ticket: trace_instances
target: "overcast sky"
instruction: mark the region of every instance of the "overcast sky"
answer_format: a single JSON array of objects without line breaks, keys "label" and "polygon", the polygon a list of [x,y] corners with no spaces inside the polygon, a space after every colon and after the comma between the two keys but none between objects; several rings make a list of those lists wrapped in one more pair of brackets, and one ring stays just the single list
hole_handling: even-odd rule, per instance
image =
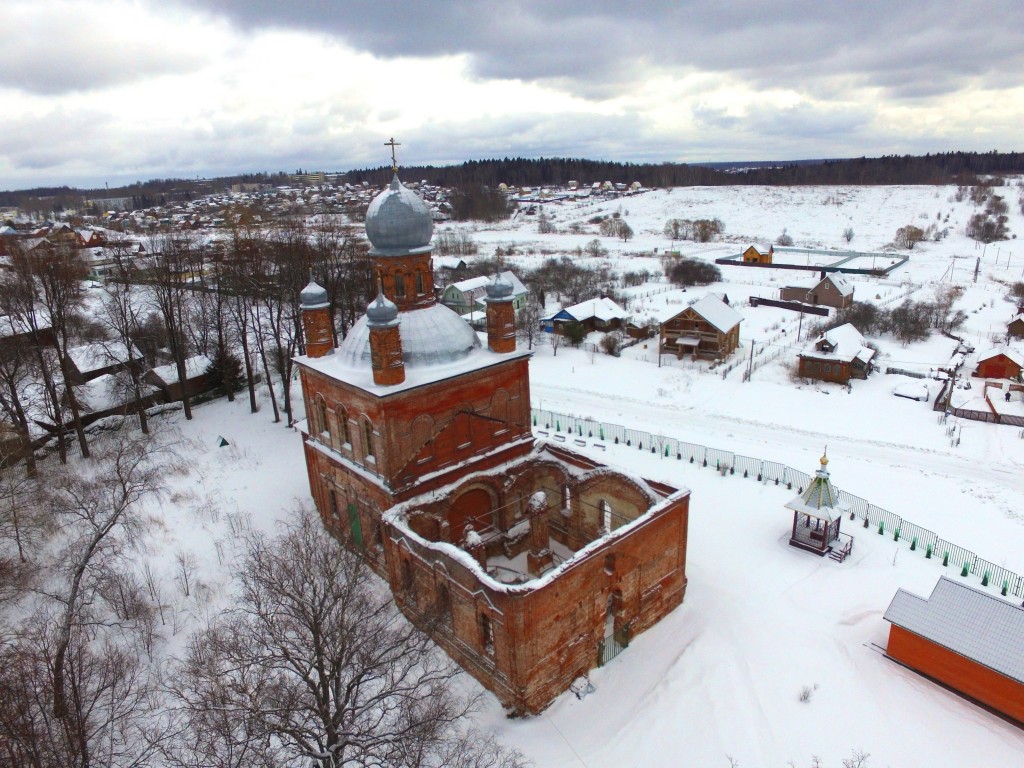
[{"label": "overcast sky", "polygon": [[302,169],[345,170],[388,162],[387,138],[399,140],[399,164],[448,163],[503,156],[566,156],[639,162],[817,158],[964,150],[1022,150],[1024,131],[1024,1],[1020,0],[825,0],[650,0],[456,1],[224,0],[4,0],[0,34],[0,190],[52,184],[101,185],[149,179]]}]

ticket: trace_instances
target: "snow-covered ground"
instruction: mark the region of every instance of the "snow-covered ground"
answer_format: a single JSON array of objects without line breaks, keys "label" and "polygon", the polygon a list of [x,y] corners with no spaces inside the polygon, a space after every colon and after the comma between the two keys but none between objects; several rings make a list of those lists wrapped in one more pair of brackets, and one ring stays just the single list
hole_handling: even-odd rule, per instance
[{"label": "snow-covered ground", "polygon": [[[903,543],[856,526],[853,556],[842,565],[787,547],[790,514],[782,507],[796,492],[611,444],[604,450],[588,447],[600,460],[692,490],[686,603],[591,678],[596,690],[581,700],[568,692],[538,717],[510,721],[490,697],[477,718],[542,766],[729,766],[728,755],[741,766],[810,766],[813,755],[836,767],[857,748],[871,755],[868,766],[1024,766],[1024,732],[882,657],[888,625],[880,618],[898,587],[926,596],[944,568]],[[744,383],[739,369],[725,376],[690,365],[658,365],[652,348],[632,347],[621,358],[541,345],[530,362],[533,406],[598,419],[814,471],[826,443],[835,484],[1006,567],[1024,574],[1024,440],[1015,428],[966,421],[956,426],[961,442],[954,446],[930,404],[892,396],[907,377],[880,373],[846,388],[796,382],[790,375],[798,318],[780,309],[745,307],[748,295],[770,296],[794,275],[724,266],[724,282],[706,290],[725,291],[744,317],[739,355],[749,354],[751,341],[782,351]],[[720,217],[727,224],[726,242],[674,244],[684,252],[712,258],[772,240],[785,228],[799,246],[880,250],[906,223],[923,227],[949,214],[950,237],[916,247],[908,264],[884,279],[853,279],[858,300],[925,300],[952,281],[967,288],[958,305],[969,314],[964,334],[982,352],[1016,309],[1004,296],[1024,268],[1024,250],[1013,240],[980,249],[962,235],[971,204],[950,202],[952,187],[740,188],[660,190],[608,203],[544,207],[559,228],[619,209],[637,235],[627,243],[602,237],[612,269],[661,273],[657,255],[672,244],[661,233],[666,218]],[[175,479],[153,550],[161,554],[163,572],[171,579],[176,553],[193,551],[207,598],[224,587],[236,530],[250,524],[269,527],[297,500],[309,500],[299,434],[269,422],[269,409],[250,417],[245,400],[200,406],[192,423],[173,417],[184,438],[192,471]],[[596,233],[538,235],[535,221],[524,218],[489,229],[465,226],[486,256],[514,244],[513,268],[535,266],[545,257],[586,244]],[[885,366],[925,371],[947,363],[956,343],[937,336],[906,348],[890,339],[876,339]],[[672,314],[704,291],[675,292],[663,284],[634,289],[630,307],[637,313]],[[1010,231],[1024,232],[1015,187],[1002,190],[1011,204]],[[181,610],[201,615],[211,603],[195,592]],[[841,233],[849,225],[856,235],[848,246]],[[971,277],[980,256],[978,282]]]}]

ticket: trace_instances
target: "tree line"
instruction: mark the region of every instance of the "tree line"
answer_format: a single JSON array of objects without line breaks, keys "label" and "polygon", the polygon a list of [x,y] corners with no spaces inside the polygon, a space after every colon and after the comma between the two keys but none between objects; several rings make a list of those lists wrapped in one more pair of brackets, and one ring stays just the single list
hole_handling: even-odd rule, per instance
[{"label": "tree line", "polygon": [[[299,293],[312,277],[327,291],[337,341],[364,311],[374,286],[366,244],[351,228],[326,220],[309,224],[286,222],[270,228],[236,229],[228,241],[213,247],[189,234],[167,234],[152,238],[141,256],[133,244],[112,245],[105,283],[87,292],[82,288],[87,269],[78,249],[59,243],[27,250],[22,241],[10,241],[10,268],[0,275],[0,315],[6,326],[0,342],[0,415],[13,426],[23,447],[39,446],[39,424],[48,424],[62,462],[67,462],[68,438],[76,439],[83,458],[89,456],[83,409],[69,352],[77,346],[92,345],[117,369],[114,375],[115,396],[137,415],[142,432],[148,431],[146,370],[165,364],[174,365],[179,383],[195,376],[195,360],[202,355],[212,362],[204,374],[232,400],[238,391],[247,390],[251,412],[258,411],[256,390],[262,380],[276,421],[294,419],[290,384],[294,373],[294,357],[305,352]],[[186,419],[192,418],[190,391],[182,386],[182,403]],[[31,472],[34,450],[23,450]]]}]

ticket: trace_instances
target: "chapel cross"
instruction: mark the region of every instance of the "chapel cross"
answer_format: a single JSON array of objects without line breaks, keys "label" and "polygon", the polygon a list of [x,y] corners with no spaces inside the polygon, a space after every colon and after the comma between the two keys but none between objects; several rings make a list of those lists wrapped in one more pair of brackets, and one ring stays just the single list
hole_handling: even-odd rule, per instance
[{"label": "chapel cross", "polygon": [[391,150],[392,158],[393,171],[397,173],[398,168],[396,156],[395,151],[395,146],[401,146],[401,144],[395,141],[393,137],[392,137],[389,142],[385,142],[385,146],[390,146]]}]

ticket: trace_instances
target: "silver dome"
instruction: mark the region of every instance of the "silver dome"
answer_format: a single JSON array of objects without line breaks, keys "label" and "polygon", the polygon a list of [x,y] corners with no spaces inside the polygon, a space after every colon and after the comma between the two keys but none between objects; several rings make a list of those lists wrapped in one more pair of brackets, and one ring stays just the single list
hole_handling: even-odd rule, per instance
[{"label": "silver dome", "polygon": [[429,248],[433,230],[433,223],[429,208],[417,194],[402,185],[396,174],[387,189],[376,196],[368,208],[365,221],[366,234],[375,250],[382,252],[405,252]]},{"label": "silver dome", "polygon": [[300,303],[303,308],[317,308],[325,305],[329,303],[327,291],[321,286],[311,279],[305,288],[300,293]]},{"label": "silver dome", "polygon": [[509,300],[514,291],[514,286],[498,272],[491,281],[485,287],[486,294],[488,301],[500,301]]},{"label": "silver dome", "polygon": [[385,297],[382,293],[378,293],[377,299],[368,306],[366,313],[367,322],[372,326],[386,326],[395,322],[399,314],[399,311],[396,305]]},{"label": "silver dome", "polygon": [[[442,305],[437,304],[423,309],[400,312],[398,315],[404,362],[407,368],[440,365],[458,361],[466,357],[482,345],[476,333],[457,313]],[[337,350],[336,357],[342,365],[354,368],[366,368],[371,362],[369,331],[370,327],[365,315],[355,323]]]}]

